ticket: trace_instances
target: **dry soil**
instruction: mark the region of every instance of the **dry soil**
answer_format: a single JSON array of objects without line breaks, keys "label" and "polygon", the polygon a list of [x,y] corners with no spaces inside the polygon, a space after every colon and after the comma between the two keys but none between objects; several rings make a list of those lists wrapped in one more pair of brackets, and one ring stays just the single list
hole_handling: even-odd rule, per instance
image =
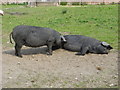
[{"label": "dry soil", "polygon": [[10,48],[9,49],[4,47],[3,49],[2,56],[2,75],[3,87],[6,88],[75,88],[73,87],[80,88],[95,88],[99,87],[100,88],[113,87],[117,87],[118,83],[118,65],[117,67],[118,61],[118,54],[116,50],[112,50],[109,54],[105,55],[97,54],[88,54],[84,56],[78,56],[74,54],[77,52],[72,52],[61,49],[60,49],[53,51],[53,55],[51,56],[46,55],[46,47],[36,48],[25,48],[27,47],[22,48],[22,50],[23,58],[16,57],[14,54],[14,49]]}]

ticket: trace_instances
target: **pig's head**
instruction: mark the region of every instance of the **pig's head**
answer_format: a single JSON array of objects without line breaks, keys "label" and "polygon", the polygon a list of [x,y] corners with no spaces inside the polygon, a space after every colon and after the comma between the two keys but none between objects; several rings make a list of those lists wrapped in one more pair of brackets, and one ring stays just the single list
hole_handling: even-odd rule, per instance
[{"label": "pig's head", "polygon": [[99,42],[101,43],[97,46],[96,47],[96,53],[101,54],[108,54],[108,52],[112,49],[113,49],[108,43],[104,42]]}]

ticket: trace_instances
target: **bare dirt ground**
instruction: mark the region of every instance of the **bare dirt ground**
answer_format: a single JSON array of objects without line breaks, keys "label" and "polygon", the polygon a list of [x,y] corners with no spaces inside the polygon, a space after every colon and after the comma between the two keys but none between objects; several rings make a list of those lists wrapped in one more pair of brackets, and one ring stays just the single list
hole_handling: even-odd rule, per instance
[{"label": "bare dirt ground", "polygon": [[3,64],[2,68],[3,74],[2,72],[3,77],[2,78],[3,84],[3,88],[75,88],[73,87],[80,88],[95,88],[99,87],[100,88],[113,87],[117,87],[118,81],[118,65],[117,67],[118,61],[118,55],[117,51],[113,50],[107,55],[88,54],[84,56],[76,56],[75,53],[77,52],[72,52],[61,49],[60,49],[53,51],[53,55],[51,56],[46,55],[46,47],[42,47],[40,48],[23,48],[22,50],[23,58],[19,58],[14,55],[14,49],[10,48],[9,49],[5,48],[3,48],[2,57],[3,58],[2,63]]}]

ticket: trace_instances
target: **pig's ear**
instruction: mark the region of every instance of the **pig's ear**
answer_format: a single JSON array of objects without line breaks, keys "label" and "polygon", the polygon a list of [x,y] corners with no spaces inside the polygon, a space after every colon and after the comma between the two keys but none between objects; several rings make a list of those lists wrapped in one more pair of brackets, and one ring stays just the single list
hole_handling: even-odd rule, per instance
[{"label": "pig's ear", "polygon": [[61,36],[61,38],[63,42],[67,42],[64,36]]},{"label": "pig's ear", "polygon": [[111,45],[106,42],[101,42],[101,46],[102,45],[106,47],[107,47]]},{"label": "pig's ear", "polygon": [[110,50],[111,49],[113,49],[113,47],[109,46],[111,45],[105,42],[101,42],[101,45],[105,47]]}]

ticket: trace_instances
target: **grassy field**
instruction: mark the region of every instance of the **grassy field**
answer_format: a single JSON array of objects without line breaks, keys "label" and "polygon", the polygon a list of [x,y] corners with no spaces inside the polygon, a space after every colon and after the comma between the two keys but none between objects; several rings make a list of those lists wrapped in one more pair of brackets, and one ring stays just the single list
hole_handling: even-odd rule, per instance
[{"label": "grassy field", "polygon": [[[3,5],[2,8],[5,12],[6,13],[3,17],[2,30],[2,34],[3,46],[9,47],[14,46],[6,42],[10,41],[9,40],[9,34],[15,26],[20,25],[30,25],[35,26],[48,27],[56,30],[62,33],[75,34],[85,35],[91,37],[95,38],[99,40],[108,42],[109,43],[116,49],[117,49],[118,43],[118,6],[116,5],[87,5],[83,7],[58,7],[50,6],[52,7],[46,6],[48,7],[43,6],[39,7],[31,7],[33,8],[28,7],[24,7],[20,5]],[[10,12],[16,12],[27,13],[24,15],[13,15],[7,14]]]}]

